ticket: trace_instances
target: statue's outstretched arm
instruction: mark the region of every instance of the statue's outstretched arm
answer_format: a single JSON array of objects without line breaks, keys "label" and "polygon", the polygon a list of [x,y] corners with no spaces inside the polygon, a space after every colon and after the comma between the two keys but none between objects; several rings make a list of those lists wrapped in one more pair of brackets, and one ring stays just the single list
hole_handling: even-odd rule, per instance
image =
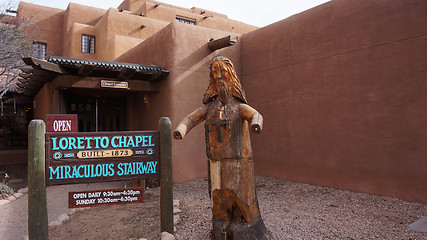
[{"label": "statue's outstretched arm", "polygon": [[173,136],[176,139],[181,139],[195,126],[202,122],[206,119],[207,109],[208,109],[206,105],[205,105],[194,111],[188,115],[183,119],[175,130]]},{"label": "statue's outstretched arm", "polygon": [[240,113],[245,120],[247,120],[250,124],[252,131],[256,133],[260,133],[263,127],[263,119],[262,115],[253,108],[246,104],[240,104]]}]

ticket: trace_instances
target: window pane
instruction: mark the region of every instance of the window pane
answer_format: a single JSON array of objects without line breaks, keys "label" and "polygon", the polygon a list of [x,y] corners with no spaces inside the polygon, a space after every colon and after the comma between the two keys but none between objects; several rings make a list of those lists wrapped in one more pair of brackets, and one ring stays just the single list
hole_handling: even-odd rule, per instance
[{"label": "window pane", "polygon": [[82,52],[89,53],[95,53],[95,37],[93,36],[86,35],[82,35]]},{"label": "window pane", "polygon": [[83,35],[82,36],[82,52],[88,52],[87,49],[87,37],[89,36]]},{"label": "window pane", "polygon": [[39,58],[40,59],[46,59],[46,50],[47,44],[45,43],[34,42],[33,45],[33,46],[35,49],[35,57]]},{"label": "window pane", "polygon": [[176,22],[187,23],[185,24],[195,25],[196,20],[194,19],[182,16],[176,16]]},{"label": "window pane", "polygon": [[90,37],[90,53],[95,53],[95,37]]}]

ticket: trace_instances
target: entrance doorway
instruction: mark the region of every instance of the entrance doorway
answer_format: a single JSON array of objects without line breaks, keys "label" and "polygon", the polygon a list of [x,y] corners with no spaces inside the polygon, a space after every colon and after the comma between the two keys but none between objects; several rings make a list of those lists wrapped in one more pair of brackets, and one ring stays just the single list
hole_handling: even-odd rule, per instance
[{"label": "entrance doorway", "polygon": [[67,100],[67,112],[71,114],[78,114],[78,124],[79,132],[115,131],[126,131],[126,98],[120,97],[90,96],[82,95],[68,95]]}]

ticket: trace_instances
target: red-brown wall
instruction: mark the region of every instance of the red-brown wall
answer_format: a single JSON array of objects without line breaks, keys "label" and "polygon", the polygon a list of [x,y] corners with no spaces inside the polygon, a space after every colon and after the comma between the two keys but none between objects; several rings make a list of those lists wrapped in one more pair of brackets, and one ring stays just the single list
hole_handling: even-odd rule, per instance
[{"label": "red-brown wall", "polygon": [[362,0],[354,1],[336,0],[242,36],[241,41],[242,74],[241,79],[251,105],[258,109],[264,116],[264,132],[253,139],[256,169],[257,174],[319,185],[397,197],[412,201],[427,202],[427,110],[427,68],[427,2],[422,0],[400,1],[380,1]]}]

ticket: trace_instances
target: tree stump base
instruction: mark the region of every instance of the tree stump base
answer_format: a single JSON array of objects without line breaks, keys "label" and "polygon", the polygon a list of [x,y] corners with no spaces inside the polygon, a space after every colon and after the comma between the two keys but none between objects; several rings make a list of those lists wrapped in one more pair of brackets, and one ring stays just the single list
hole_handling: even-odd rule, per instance
[{"label": "tree stump base", "polygon": [[228,223],[225,221],[213,219],[212,222],[213,226],[212,235],[212,240],[274,240],[272,234],[268,231],[263,222],[261,217],[258,217],[250,223]]}]

